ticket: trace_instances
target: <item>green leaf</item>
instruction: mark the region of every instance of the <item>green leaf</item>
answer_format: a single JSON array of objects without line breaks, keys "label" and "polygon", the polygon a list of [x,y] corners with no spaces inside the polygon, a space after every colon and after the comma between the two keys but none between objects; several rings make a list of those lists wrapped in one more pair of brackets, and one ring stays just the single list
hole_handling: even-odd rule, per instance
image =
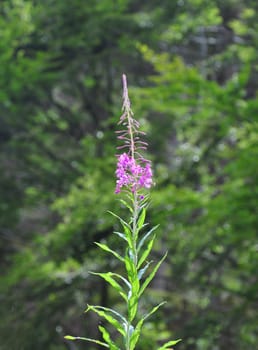
[{"label": "green leaf", "polygon": [[160,261],[159,261],[150,274],[146,279],[142,285],[140,290],[139,292],[139,296],[141,296],[144,291],[149,284],[151,282],[160,266],[166,257],[167,256],[167,252]]},{"label": "green leaf", "polygon": [[127,239],[125,235],[126,234],[124,234],[120,232],[115,231],[114,234],[115,234],[126,241],[127,241]]},{"label": "green leaf", "polygon": [[125,256],[124,263],[125,261],[125,266],[127,273],[129,282],[132,284],[132,283],[137,277],[137,272],[136,267],[132,259],[129,255],[130,254],[126,254]]},{"label": "green leaf", "polygon": [[139,293],[140,285],[139,281],[136,267],[133,261],[129,256],[130,255],[126,254],[125,259],[125,265],[127,272],[128,277],[130,284],[130,289],[127,297],[128,301],[128,312],[129,316],[128,317],[130,321],[132,321],[136,315],[138,306]]},{"label": "green leaf", "polygon": [[124,262],[124,258],[116,252],[114,251],[105,244],[100,243],[96,242],[94,243],[103,250],[108,252],[112,254],[118,259],[123,262]]},{"label": "green leaf", "polygon": [[[107,320],[118,332],[124,336],[126,335],[125,329],[127,324],[127,320],[124,317],[114,310],[109,308],[103,307],[102,306],[88,305],[88,306],[85,312],[87,312],[91,310],[98,314],[100,316]],[[123,325],[124,325],[124,328],[118,320],[109,314],[110,313],[112,313],[121,320]]]},{"label": "green leaf", "polygon": [[136,315],[138,307],[138,290],[137,293],[132,291],[128,297],[128,318],[130,322],[132,322]]},{"label": "green leaf", "polygon": [[164,304],[166,303],[164,302],[161,303],[153,308],[150,312],[143,317],[137,324],[133,333],[130,340],[130,350],[134,350],[135,347],[138,341],[141,331],[141,329],[145,320],[154,313],[158,310],[158,308]]},{"label": "green leaf", "polygon": [[137,267],[137,269],[139,269],[146,259],[150,253],[152,249],[156,236],[157,235],[154,235],[149,242],[146,248],[143,252],[142,255],[139,260]]},{"label": "green leaf", "polygon": [[[125,221],[117,215],[114,213],[110,211],[108,211],[111,215],[118,219],[123,227],[126,239],[130,248],[133,249],[132,232],[131,226]],[[124,238],[122,233],[122,237],[121,235],[117,233],[120,237]]]},{"label": "green leaf", "polygon": [[139,253],[140,250],[146,240],[147,239],[148,239],[153,232],[160,226],[158,225],[155,226],[142,237],[137,247],[137,252]]},{"label": "green leaf", "polygon": [[119,220],[122,225],[127,227],[127,228],[131,230],[131,228],[129,224],[116,214],[111,211],[108,211],[108,213],[109,213],[113,216]]},{"label": "green leaf", "polygon": [[129,205],[130,204],[125,201],[126,200],[120,199],[120,200],[120,201],[124,206],[128,208],[131,213],[133,213],[133,208]]},{"label": "green leaf", "polygon": [[143,320],[145,320],[158,310],[159,308],[165,304],[167,303],[164,301],[162,302],[154,307],[153,307],[151,311],[145,315],[144,314]]},{"label": "green leaf", "polygon": [[182,340],[180,339],[176,340],[169,341],[163,345],[164,346],[158,348],[157,350],[163,350],[168,349],[168,347],[175,345]]},{"label": "green leaf", "polygon": [[67,335],[63,337],[66,339],[69,340],[76,340],[77,338],[73,336]]},{"label": "green leaf", "polygon": [[99,276],[109,283],[125,300],[126,301],[127,301],[127,297],[125,292],[124,290],[121,286],[113,277],[114,276],[119,277],[119,278],[124,280],[123,277],[117,274],[115,274],[111,272],[104,273],[90,272],[91,274]]},{"label": "green leaf", "polygon": [[137,324],[133,333],[130,339],[130,350],[134,350],[135,347],[138,341],[139,337],[141,333],[141,329],[144,322],[144,319],[141,319]]},{"label": "green leaf", "polygon": [[103,326],[100,326],[98,327],[102,334],[103,338],[109,346],[110,349],[113,350],[119,350],[119,349],[112,340],[109,333]]},{"label": "green leaf", "polygon": [[143,208],[141,211],[141,213],[137,221],[137,225],[138,231],[141,229],[145,221],[146,213],[146,208]]},{"label": "green leaf", "polygon": [[144,268],[141,269],[138,273],[138,280],[140,281],[142,277],[148,268],[149,266],[152,262],[152,261],[148,262],[144,267]]},{"label": "green leaf", "polygon": [[131,286],[127,279],[122,276],[121,275],[116,273],[112,273],[113,275],[114,276],[122,280],[129,289]]},{"label": "green leaf", "polygon": [[89,338],[81,337],[75,337],[68,335],[64,337],[65,339],[70,340],[83,340],[95,343],[103,346],[107,348],[109,348],[109,345],[105,343],[98,340],[93,339]]},{"label": "green leaf", "polygon": [[128,245],[132,251],[133,248],[133,241],[131,228],[129,225],[129,228],[123,224],[122,224],[128,244]]},{"label": "green leaf", "polygon": [[136,278],[132,281],[131,285],[131,289],[128,294],[128,312],[129,316],[128,317],[130,322],[135,318],[137,311],[138,308],[139,292],[140,285],[139,282],[137,275]]}]

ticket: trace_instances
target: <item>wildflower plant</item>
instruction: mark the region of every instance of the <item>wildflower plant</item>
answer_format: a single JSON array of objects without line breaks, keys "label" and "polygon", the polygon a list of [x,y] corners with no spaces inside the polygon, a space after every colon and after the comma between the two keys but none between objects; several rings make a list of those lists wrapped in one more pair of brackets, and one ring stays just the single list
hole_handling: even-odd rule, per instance
[{"label": "wildflower plant", "polygon": [[[142,155],[148,144],[141,139],[145,132],[140,131],[140,124],[134,118],[129,99],[126,76],[123,74],[123,98],[122,115],[118,123],[122,128],[117,132],[118,138],[123,144],[117,148],[121,152],[117,157],[116,182],[115,194],[121,195],[120,202],[130,211],[130,218],[127,222],[115,213],[110,212],[119,222],[122,230],[114,233],[123,244],[124,254],[120,254],[104,243],[96,243],[98,247],[104,251],[113,255],[124,266],[124,275],[112,272],[94,273],[110,284],[121,297],[125,304],[125,315],[111,308],[97,305],[88,305],[86,312],[92,311],[102,318],[115,329],[122,339],[118,345],[112,338],[108,329],[100,325],[99,330],[102,334],[103,341],[89,338],[69,336],[64,337],[71,340],[84,340],[95,343],[112,350],[134,350],[140,338],[145,320],[158,310],[166,302],[161,302],[144,315],[140,314],[139,304],[146,289],[155,276],[166,255],[166,253],[160,261],[155,264],[148,259],[153,247],[156,236],[155,232],[158,226],[147,229],[148,225],[145,221],[147,208],[149,203],[149,190],[153,185],[151,162]],[[166,350],[181,340],[171,340],[156,350]]]}]

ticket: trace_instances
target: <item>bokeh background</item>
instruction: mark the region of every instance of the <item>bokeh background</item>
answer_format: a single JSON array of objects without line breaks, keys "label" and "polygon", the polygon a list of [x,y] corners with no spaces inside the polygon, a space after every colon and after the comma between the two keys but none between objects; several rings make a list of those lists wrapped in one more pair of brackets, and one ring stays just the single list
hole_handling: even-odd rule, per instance
[{"label": "bokeh background", "polygon": [[89,275],[88,271],[118,271],[119,265],[93,245],[95,241],[105,241],[119,250],[113,232],[118,225],[106,211],[111,209],[123,215],[123,210],[114,194],[115,176],[116,130],[121,111],[121,74],[127,73],[133,110],[147,136],[149,155],[153,162],[156,186],[152,191],[148,222],[161,225],[152,259],[158,259],[167,249],[168,257],[145,297],[142,308],[149,307],[164,299],[168,303],[146,323],[139,350],[155,350],[158,344],[170,338],[183,338],[177,350],[248,350],[257,348],[258,338],[258,163],[258,2],[254,0],[55,0],[2,0],[0,4],[0,260],[1,267],[0,288],[0,350],[69,350],[97,349],[91,344],[63,340],[65,334],[98,337],[96,316],[84,313],[87,303],[123,308],[114,292],[95,276]]}]

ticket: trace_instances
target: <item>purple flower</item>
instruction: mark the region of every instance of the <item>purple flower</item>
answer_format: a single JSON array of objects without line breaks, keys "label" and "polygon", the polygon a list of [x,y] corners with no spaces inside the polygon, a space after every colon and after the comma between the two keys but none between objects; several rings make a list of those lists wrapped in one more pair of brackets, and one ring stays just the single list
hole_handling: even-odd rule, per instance
[{"label": "purple flower", "polygon": [[122,110],[123,112],[119,122],[123,126],[123,130],[117,131],[118,135],[118,139],[124,141],[123,145],[118,147],[118,149],[128,149],[128,153],[123,153],[118,156],[118,160],[116,174],[117,179],[115,193],[120,193],[123,187],[135,193],[138,189],[145,188],[149,189],[152,185],[152,172],[150,162],[143,157],[140,153],[140,150],[146,150],[147,143],[141,140],[140,136],[145,134],[139,130],[140,124],[133,118],[133,114],[128,93],[126,76],[123,74],[123,103]]},{"label": "purple flower", "polygon": [[152,171],[149,162],[144,165],[137,164],[136,160],[128,155],[127,153],[122,153],[118,158],[116,174],[117,179],[116,184],[116,188],[115,193],[120,193],[122,188],[125,187],[133,192],[134,192],[141,188],[150,188],[152,185]]}]

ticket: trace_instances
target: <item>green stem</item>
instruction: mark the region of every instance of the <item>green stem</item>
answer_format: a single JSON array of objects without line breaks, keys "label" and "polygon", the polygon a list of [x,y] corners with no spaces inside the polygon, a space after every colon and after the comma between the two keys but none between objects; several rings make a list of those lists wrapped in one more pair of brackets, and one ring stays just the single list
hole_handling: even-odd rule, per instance
[{"label": "green stem", "polygon": [[[137,248],[137,240],[138,232],[137,223],[139,207],[137,191],[133,193],[133,204],[132,225],[132,239],[133,245],[132,249],[133,249],[132,253],[133,257],[133,263],[135,267],[134,271],[136,271],[136,273],[134,277],[138,279],[137,272],[138,257]],[[126,330],[125,343],[125,350],[130,350],[130,338],[131,338],[130,334],[131,326],[131,322],[129,321],[129,309],[128,311],[128,317]],[[127,306],[129,308],[129,300]],[[138,305],[138,300],[137,303]]]},{"label": "green stem", "polygon": [[130,322],[128,321],[127,325],[126,340],[126,349],[124,350],[130,350]]},{"label": "green stem", "polygon": [[138,195],[136,190],[133,195],[133,218],[132,229],[133,241],[133,245],[134,263],[137,268],[138,259],[137,248],[137,227],[138,211],[139,207],[138,206]]}]

